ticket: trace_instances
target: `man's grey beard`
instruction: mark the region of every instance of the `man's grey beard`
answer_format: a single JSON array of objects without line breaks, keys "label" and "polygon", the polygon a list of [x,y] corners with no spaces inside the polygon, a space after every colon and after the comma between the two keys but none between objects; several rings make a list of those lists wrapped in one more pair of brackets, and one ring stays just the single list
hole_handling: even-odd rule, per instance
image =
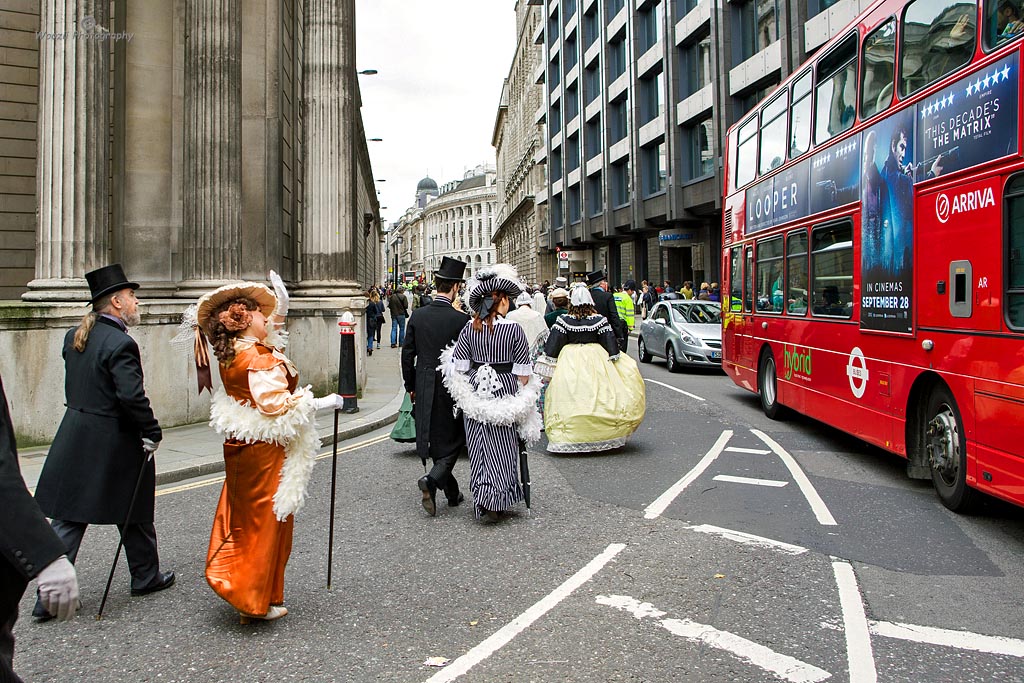
[{"label": "man's grey beard", "polygon": [[139,325],[141,321],[141,317],[137,310],[136,312],[130,314],[126,314],[122,316],[122,320],[127,327],[134,327]]}]

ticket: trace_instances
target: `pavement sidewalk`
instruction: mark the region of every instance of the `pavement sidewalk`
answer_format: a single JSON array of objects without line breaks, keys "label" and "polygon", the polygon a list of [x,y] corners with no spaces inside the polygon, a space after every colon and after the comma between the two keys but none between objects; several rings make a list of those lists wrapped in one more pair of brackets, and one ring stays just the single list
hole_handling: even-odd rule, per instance
[{"label": "pavement sidewalk", "polygon": [[[390,349],[385,328],[382,347],[366,358],[367,382],[358,401],[359,412],[352,414],[339,413],[338,431],[334,434],[334,411],[330,409],[318,411],[316,421],[322,445],[344,441],[372,431],[395,421],[405,393],[400,370],[400,348]],[[160,485],[217,472],[223,471],[222,438],[205,422],[163,429],[163,439],[156,455],[156,483]],[[19,451],[19,464],[27,487],[34,492],[48,451],[48,446]]]}]

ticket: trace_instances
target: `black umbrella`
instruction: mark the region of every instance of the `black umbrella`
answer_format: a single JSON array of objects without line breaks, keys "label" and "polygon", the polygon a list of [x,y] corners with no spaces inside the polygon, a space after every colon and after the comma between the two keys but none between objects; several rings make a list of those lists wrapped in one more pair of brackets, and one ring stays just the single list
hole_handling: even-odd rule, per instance
[{"label": "black umbrella", "polygon": [[527,508],[530,509],[531,505],[531,484],[528,463],[527,448],[524,440],[519,439],[519,461],[521,480],[524,493],[524,498]]}]

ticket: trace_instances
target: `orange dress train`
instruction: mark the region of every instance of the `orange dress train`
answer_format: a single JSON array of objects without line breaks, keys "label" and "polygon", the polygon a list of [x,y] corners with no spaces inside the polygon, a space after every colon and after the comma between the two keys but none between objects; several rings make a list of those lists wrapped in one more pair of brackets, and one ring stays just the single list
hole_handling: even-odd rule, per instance
[{"label": "orange dress train", "polygon": [[[291,514],[281,523],[274,514],[274,495],[278,488],[285,459],[285,447],[264,441],[246,442],[229,437],[224,443],[225,479],[214,520],[207,557],[205,576],[212,589],[240,612],[265,616],[269,606],[283,604],[285,566],[291,553],[294,518]],[[250,373],[277,370],[283,373],[283,361],[272,354],[272,348],[257,343],[238,351],[229,368],[220,367],[225,392],[238,403],[255,407],[257,403],[250,389]],[[297,374],[287,377],[289,393],[294,391],[298,382]]]}]

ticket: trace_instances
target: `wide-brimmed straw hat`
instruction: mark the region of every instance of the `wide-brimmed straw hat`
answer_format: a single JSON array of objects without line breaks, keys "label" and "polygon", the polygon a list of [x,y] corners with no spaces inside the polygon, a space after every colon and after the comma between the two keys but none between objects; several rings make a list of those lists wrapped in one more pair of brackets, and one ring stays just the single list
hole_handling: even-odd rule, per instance
[{"label": "wide-brimmed straw hat", "polygon": [[222,286],[203,295],[198,301],[196,316],[198,324],[208,333],[210,333],[209,318],[218,307],[224,303],[238,298],[248,298],[255,301],[262,313],[268,317],[273,313],[277,305],[277,298],[273,291],[265,284],[253,282],[241,282]]}]

